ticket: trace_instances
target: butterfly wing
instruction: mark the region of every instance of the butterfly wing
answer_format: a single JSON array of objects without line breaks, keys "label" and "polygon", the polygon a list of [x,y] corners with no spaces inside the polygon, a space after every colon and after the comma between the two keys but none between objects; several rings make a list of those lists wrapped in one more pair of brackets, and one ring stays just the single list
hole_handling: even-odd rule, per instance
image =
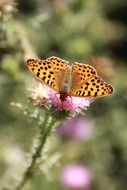
[{"label": "butterfly wing", "polygon": [[59,89],[59,91],[62,91],[63,89],[63,85],[66,77],[67,69],[67,68],[69,64],[69,62],[67,61],[54,56],[48,58],[47,59],[53,66],[55,73],[55,80]]},{"label": "butterfly wing", "polygon": [[32,59],[28,59],[27,61],[27,65],[30,70],[39,80],[47,85],[57,92],[59,91],[59,89],[56,82],[55,76],[55,72],[53,67],[51,63],[45,60],[38,60]]},{"label": "butterfly wing", "polygon": [[74,92],[78,90],[80,86],[80,84],[92,77],[93,75],[97,75],[97,73],[95,69],[91,66],[86,64],[77,63],[73,65],[72,68],[72,77],[71,92],[75,91]]},{"label": "butterfly wing", "polygon": [[39,80],[47,85],[57,92],[59,92],[62,85],[63,81],[65,77],[66,68],[67,64],[64,62],[67,62],[63,60],[53,56],[54,57],[47,58],[46,60],[42,60],[28,59],[27,61],[27,65],[30,70]]},{"label": "butterfly wing", "polygon": [[76,64],[73,66],[72,77],[72,82],[71,89],[69,93],[70,96],[87,97],[100,97],[105,96],[111,93],[112,93],[113,90],[111,86],[108,84],[102,79],[98,76],[96,71],[92,66],[84,64]]}]

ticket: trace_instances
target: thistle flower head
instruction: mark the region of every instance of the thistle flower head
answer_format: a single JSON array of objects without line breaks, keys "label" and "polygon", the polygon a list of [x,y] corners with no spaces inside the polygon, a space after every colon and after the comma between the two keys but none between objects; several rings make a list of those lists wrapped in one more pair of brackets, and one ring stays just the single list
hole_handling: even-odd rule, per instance
[{"label": "thistle flower head", "polygon": [[45,86],[40,83],[35,83],[33,86],[28,89],[29,93],[29,97],[28,95],[29,100],[33,103],[33,105],[41,107],[46,107],[48,104],[48,93],[45,87]]},{"label": "thistle flower head", "polygon": [[49,88],[48,90],[49,98],[51,102],[53,108],[54,107],[59,113],[59,111],[63,111],[72,112],[70,113],[75,112],[80,112],[82,110],[87,110],[87,109],[90,105],[91,102],[93,102],[93,98],[82,98],[78,97],[68,96],[65,101],[61,101],[60,99],[60,95],[61,94],[57,93],[51,89]]},{"label": "thistle flower head", "polygon": [[35,106],[46,107],[49,109],[51,109],[52,113],[56,115],[62,112],[71,113],[77,113],[81,111],[82,110],[86,110],[90,105],[90,103],[94,100],[91,98],[86,98],[72,97],[68,96],[65,101],[61,101],[60,98],[60,94],[54,91],[50,88],[46,86],[41,84],[42,83],[35,83],[32,87],[28,89],[30,93],[29,93],[30,95],[28,96],[30,100]]}]

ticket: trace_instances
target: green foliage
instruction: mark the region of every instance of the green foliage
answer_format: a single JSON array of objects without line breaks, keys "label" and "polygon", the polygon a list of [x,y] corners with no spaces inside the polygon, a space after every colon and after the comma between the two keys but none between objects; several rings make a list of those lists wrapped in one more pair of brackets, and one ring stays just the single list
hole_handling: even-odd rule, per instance
[{"label": "green foliage", "polygon": [[32,152],[31,147],[33,148],[35,143],[33,142],[44,117],[44,112],[28,103],[28,93],[27,89],[32,83],[32,76],[25,66],[24,61],[27,55],[38,55],[42,60],[52,55],[71,61],[84,62],[89,58],[109,56],[113,63],[110,69],[113,70],[112,75],[108,79],[114,87],[114,94],[108,97],[94,101],[85,115],[94,121],[95,125],[93,137],[87,142],[63,141],[54,133],[48,140],[44,149],[42,159],[39,159],[35,168],[31,179],[28,184],[24,187],[24,190],[55,189],[53,190],[62,189],[59,180],[59,173],[62,167],[67,164],[80,162],[89,166],[94,175],[94,184],[92,189],[97,190],[127,190],[127,185],[126,181],[127,171],[127,129],[126,125],[127,121],[127,88],[126,45],[121,45],[127,34],[127,20],[120,15],[122,11],[120,11],[116,18],[112,16],[116,10],[122,10],[123,6],[127,4],[125,1],[117,1],[112,0],[92,1],[87,0],[51,1],[31,0],[22,1],[20,0],[16,2],[17,10],[13,13],[7,13],[3,12],[0,25],[0,112],[0,187],[7,187],[11,190],[15,187],[22,177]]}]

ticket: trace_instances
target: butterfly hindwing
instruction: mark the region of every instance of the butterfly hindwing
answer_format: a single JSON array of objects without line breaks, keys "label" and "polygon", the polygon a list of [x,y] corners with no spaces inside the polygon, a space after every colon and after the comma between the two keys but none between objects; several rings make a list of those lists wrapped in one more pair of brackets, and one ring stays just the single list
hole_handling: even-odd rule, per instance
[{"label": "butterfly hindwing", "polygon": [[46,60],[50,62],[52,65],[54,69],[55,73],[55,78],[57,85],[59,89],[60,92],[63,87],[66,76],[67,70],[67,68],[69,64],[69,62],[54,56],[51,57],[47,58]]}]

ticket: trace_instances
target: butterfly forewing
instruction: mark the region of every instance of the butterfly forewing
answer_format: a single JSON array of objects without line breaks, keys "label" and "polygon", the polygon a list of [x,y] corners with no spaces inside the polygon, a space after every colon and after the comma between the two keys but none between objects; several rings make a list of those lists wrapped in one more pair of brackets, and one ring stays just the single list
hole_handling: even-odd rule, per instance
[{"label": "butterfly forewing", "polygon": [[47,58],[46,60],[50,62],[53,66],[55,70],[56,73],[66,69],[68,64],[69,64],[69,62],[54,56]]},{"label": "butterfly forewing", "polygon": [[27,65],[31,72],[42,82],[46,84],[51,87],[51,88],[57,92],[59,92],[59,90],[58,86],[56,82],[55,73],[55,71],[51,62],[47,60],[42,60],[28,59],[27,61]]},{"label": "butterfly forewing", "polygon": [[87,64],[78,63],[76,62],[73,66],[73,72],[76,72],[81,78],[81,80],[86,80],[92,76],[97,74],[96,70],[91,66]]}]

